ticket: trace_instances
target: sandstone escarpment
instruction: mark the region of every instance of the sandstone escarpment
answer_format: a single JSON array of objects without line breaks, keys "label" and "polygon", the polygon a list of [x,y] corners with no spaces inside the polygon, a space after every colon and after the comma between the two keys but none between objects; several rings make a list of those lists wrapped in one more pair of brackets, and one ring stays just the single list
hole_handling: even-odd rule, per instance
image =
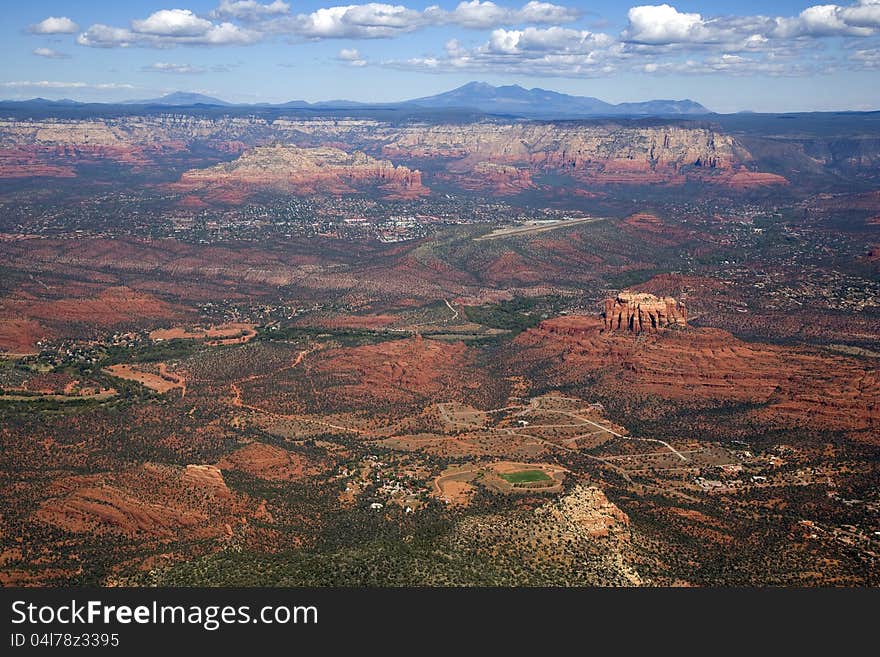
[{"label": "sandstone escarpment", "polygon": [[243,127],[236,130],[221,127],[220,122],[198,120],[192,117],[136,117],[113,119],[48,119],[40,121],[20,121],[0,120],[0,178],[52,177],[59,178],[75,177],[77,166],[111,163],[137,171],[152,166],[156,166],[167,157],[185,153],[196,142],[200,142],[219,152],[241,152],[240,142],[230,141],[242,136],[245,131]]},{"label": "sandstone escarpment", "polygon": [[0,120],[0,147],[6,148],[12,145],[68,146],[77,145],[112,147],[124,147],[136,144],[145,145],[172,142],[247,140],[267,135],[271,129],[266,121],[253,117],[221,117],[212,119],[182,114],[168,114],[106,118],[72,119],[50,118],[42,120]]},{"label": "sandstone escarpment", "polygon": [[[238,153],[256,147],[258,156],[269,142],[278,141],[311,150],[332,144],[409,162],[422,159],[443,160],[447,170],[436,175],[466,189],[513,195],[542,185],[540,174],[562,174],[583,185],[630,184],[680,184],[690,180],[724,185],[740,189],[788,183],[782,176],[756,171],[751,151],[733,137],[706,126],[682,124],[651,125],[619,123],[522,123],[420,124],[396,125],[377,121],[280,118],[272,121],[255,116],[206,118],[172,113],[157,115],[91,119],[0,120],[0,177],[75,176],[74,165],[104,160],[139,169],[199,145],[213,151],[213,162],[221,153]],[[342,171],[330,187],[344,190],[352,181],[380,179],[377,184],[397,186],[397,194],[407,197],[424,193],[418,172],[394,166],[384,160],[361,162],[368,156],[354,152],[352,162],[337,162],[338,154],[331,155],[325,164],[356,168],[348,181]],[[273,173],[267,183],[309,187],[309,180]],[[251,155],[239,164],[260,168]],[[363,167],[378,169],[364,178]],[[292,165],[306,164],[293,155]],[[283,160],[275,164],[284,170]]]},{"label": "sandstone escarpment", "polygon": [[379,189],[388,198],[414,198],[429,193],[422,183],[420,172],[403,166],[396,166],[388,160],[378,160],[358,151],[351,153],[335,148],[326,147],[306,148],[281,144],[251,149],[232,162],[221,164],[205,169],[188,171],[181,177],[181,187],[219,187],[239,185],[256,188],[273,188],[299,194],[344,194],[367,188]]},{"label": "sandstone escarpment", "polygon": [[659,298],[651,294],[644,293],[622,292],[615,298],[605,300],[604,323],[605,330],[623,330],[638,333],[645,331],[653,331],[675,325],[685,326],[687,322],[687,312],[684,304],[671,297],[665,297]]},{"label": "sandstone escarpment", "polygon": [[784,178],[767,174],[752,174],[745,169],[752,157],[734,138],[707,128],[671,126],[634,127],[611,123],[596,125],[522,124],[485,124],[421,126],[404,129],[383,147],[383,153],[392,157],[444,158],[457,160],[448,167],[458,173],[476,170],[487,162],[516,167],[527,171],[563,173],[585,183],[604,184],[682,183],[691,178],[741,187],[786,183]]},{"label": "sandstone escarpment", "polygon": [[558,167],[579,168],[590,162],[617,162],[622,170],[654,165],[679,167],[689,165],[726,169],[741,160],[736,152],[733,138],[705,128],[687,128],[672,126],[650,127],[630,127],[619,125],[491,124],[477,123],[465,125],[420,126],[404,129],[383,149],[390,154],[398,152],[424,157],[460,157],[475,156],[479,159],[552,165]]}]

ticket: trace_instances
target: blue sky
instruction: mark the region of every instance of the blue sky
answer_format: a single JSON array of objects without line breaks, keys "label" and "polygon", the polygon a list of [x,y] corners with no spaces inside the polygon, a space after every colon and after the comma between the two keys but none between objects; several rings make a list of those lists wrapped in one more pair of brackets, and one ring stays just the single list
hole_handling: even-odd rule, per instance
[{"label": "blue sky", "polygon": [[102,101],[155,97],[173,90],[197,91],[237,102],[345,99],[388,102],[437,93],[472,80],[540,87],[617,102],[665,98],[692,98],[717,111],[782,111],[880,108],[880,0],[852,0],[841,4],[815,5],[809,2],[677,2],[653,4],[552,0],[469,0],[465,2],[343,3],[288,0],[254,0],[90,1],[33,0],[6,5],[0,53],[6,63],[0,76],[0,98],[42,97]]}]

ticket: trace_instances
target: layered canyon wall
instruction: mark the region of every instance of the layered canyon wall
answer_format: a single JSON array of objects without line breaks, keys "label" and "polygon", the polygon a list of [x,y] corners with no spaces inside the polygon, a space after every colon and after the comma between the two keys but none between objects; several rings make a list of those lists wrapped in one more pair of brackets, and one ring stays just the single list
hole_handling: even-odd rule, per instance
[{"label": "layered canyon wall", "polygon": [[[199,144],[219,153],[237,154],[275,143],[304,148],[337,148],[354,157],[358,150],[382,161],[390,159],[397,164],[436,159],[440,177],[467,189],[512,194],[538,186],[535,178],[543,174],[563,174],[577,184],[679,184],[692,179],[740,188],[787,183],[781,176],[756,171],[750,151],[733,137],[702,124],[660,123],[653,125],[612,122],[569,122],[547,123],[486,121],[457,124],[409,123],[398,125],[370,120],[268,118],[256,116],[205,117],[172,113],[155,115],[81,119],[0,120],[0,177],[74,176],[76,164],[104,159],[128,166],[145,166],[170,153],[184,153]],[[403,188],[418,189],[422,183],[406,171],[400,173],[385,171],[384,175],[401,176]],[[296,164],[295,158],[285,157],[285,167]],[[245,159],[241,166],[251,166],[254,161]]]}]

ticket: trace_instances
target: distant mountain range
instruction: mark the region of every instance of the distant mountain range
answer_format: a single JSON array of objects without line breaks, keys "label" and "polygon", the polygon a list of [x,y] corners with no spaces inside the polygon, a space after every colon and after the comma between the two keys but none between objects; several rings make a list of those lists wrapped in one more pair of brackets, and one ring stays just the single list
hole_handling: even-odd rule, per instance
[{"label": "distant mountain range", "polygon": [[[344,100],[325,101],[314,103],[298,100],[277,104],[264,103],[251,105],[235,104],[202,94],[178,91],[158,98],[125,101],[117,104],[159,107],[183,107],[206,106],[238,108],[321,109],[333,110],[356,109],[470,110],[488,114],[504,115],[535,119],[570,119],[607,116],[686,116],[710,114],[709,110],[699,103],[691,100],[657,100],[612,104],[593,97],[568,95],[538,88],[526,89],[518,85],[496,86],[480,82],[471,82],[450,91],[431,96],[393,103],[366,103]],[[33,99],[15,104],[76,105],[75,100],[51,101],[43,99]]]},{"label": "distant mountain range", "polygon": [[124,101],[120,104],[147,105],[180,106],[206,105],[229,106],[234,104],[207,95],[196,93],[177,91],[158,98],[143,100],[134,100]]},{"label": "distant mountain range", "polygon": [[648,116],[707,114],[711,111],[693,100],[656,100],[616,104],[610,104],[594,97],[574,96],[538,88],[526,89],[518,85],[496,87],[486,83],[472,82],[448,92],[408,101],[412,104],[433,108],[469,108],[488,113],[499,113],[534,118],[575,118],[585,116]]}]

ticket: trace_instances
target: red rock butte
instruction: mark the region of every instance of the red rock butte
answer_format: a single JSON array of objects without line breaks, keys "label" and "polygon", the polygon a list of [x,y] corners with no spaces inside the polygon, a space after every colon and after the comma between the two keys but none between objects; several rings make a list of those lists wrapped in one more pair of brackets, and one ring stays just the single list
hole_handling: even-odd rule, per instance
[{"label": "red rock butte", "polygon": [[621,292],[614,298],[605,299],[604,326],[605,330],[623,330],[639,333],[643,331],[653,331],[675,325],[685,326],[687,322],[687,312],[684,304],[671,297],[657,297],[649,293]]}]

